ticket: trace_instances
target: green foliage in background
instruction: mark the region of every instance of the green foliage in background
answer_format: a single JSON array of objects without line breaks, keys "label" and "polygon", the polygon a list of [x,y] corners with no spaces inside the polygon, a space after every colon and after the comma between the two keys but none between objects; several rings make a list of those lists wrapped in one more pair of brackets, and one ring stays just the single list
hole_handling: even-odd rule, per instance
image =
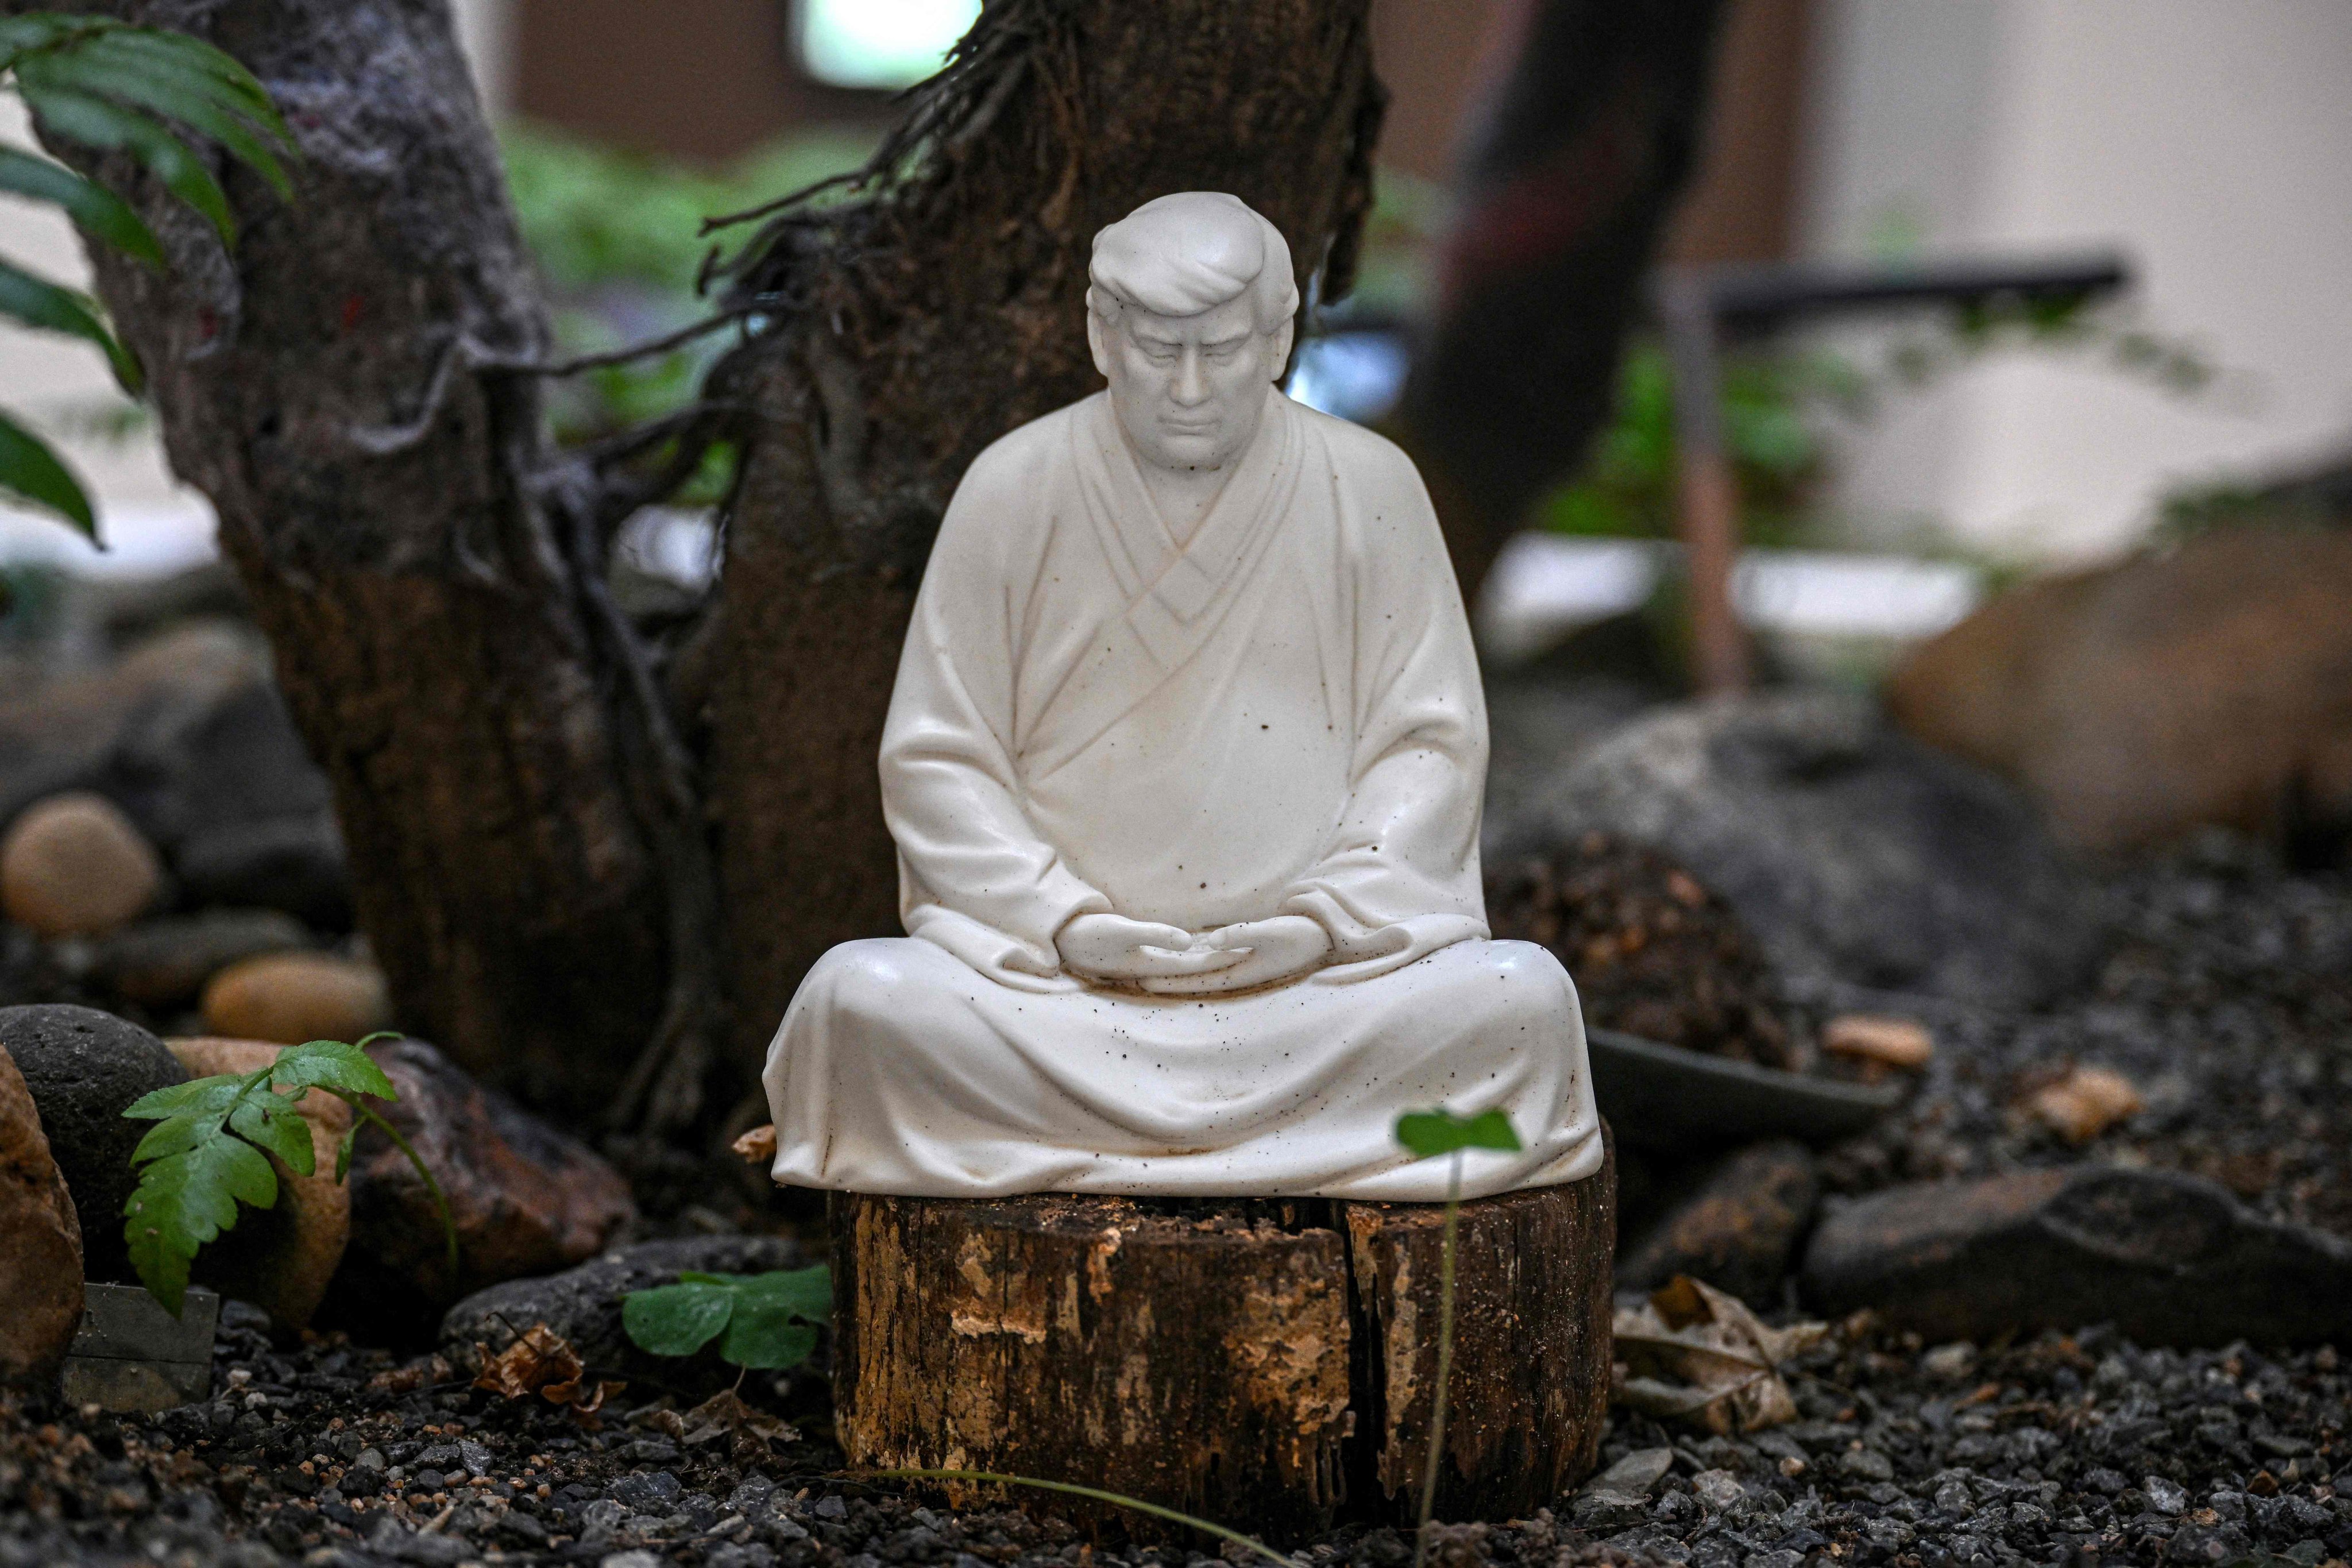
[{"label": "green foliage in background", "polygon": [[[1726,355],[1721,370],[1723,428],[1741,497],[1744,531],[1752,542],[1783,542],[1801,531],[1803,513],[1824,474],[1828,447],[1820,415],[1825,407],[1853,413],[1866,405],[1865,378],[1843,360],[1824,353],[1759,352]],[[1556,531],[1584,535],[1664,538],[1674,536],[1676,482],[1673,385],[1667,355],[1656,340],[1644,338],[1631,344],[1622,362],[1612,420],[1600,435],[1580,476],[1542,502],[1541,524]]]},{"label": "green foliage in background", "polygon": [[797,1270],[776,1270],[755,1275],[728,1275],[684,1271],[677,1284],[628,1293],[624,1299],[623,1325],[633,1342],[650,1353],[666,1356],[689,1356],[723,1334],[718,1353],[726,1362],[744,1368],[774,1371],[802,1365],[816,1347],[818,1328],[827,1321],[832,1305],[829,1268],[818,1265]]},{"label": "green foliage in background", "polygon": [[281,1051],[272,1063],[247,1075],[214,1075],[153,1091],[121,1112],[125,1119],[157,1121],[132,1152],[141,1181],[125,1206],[125,1240],[142,1285],[176,1317],[181,1310],[194,1258],[201,1247],[236,1225],[239,1203],[257,1208],[273,1208],[279,1190],[270,1154],[299,1176],[316,1173],[310,1126],[296,1109],[301,1098],[315,1088],[341,1099],[353,1109],[353,1121],[339,1150],[334,1179],[345,1180],[359,1128],[364,1121],[384,1131],[418,1171],[439,1210],[454,1278],[458,1248],[452,1216],[438,1184],[401,1133],[362,1102],[362,1097],[395,1100],[394,1086],[362,1049],[381,1034],[354,1044],[318,1040]]},{"label": "green foliage in background", "polygon": [[[130,156],[177,199],[205,217],[226,246],[236,233],[226,194],[189,139],[213,142],[286,197],[291,187],[280,159],[293,155],[292,139],[268,94],[246,68],[224,53],[191,37],[94,16],[35,13],[0,19],[0,82],[23,99],[43,135]],[[159,270],[167,264],[163,248],[148,226],[120,196],[58,163],[22,148],[0,144],[0,191],[64,211],[87,237]],[[104,353],[121,389],[135,396],[144,385],[141,366],[110,328],[97,301],[0,258],[0,314],[27,327],[79,337]],[[47,443],[0,412],[0,489],[52,511],[94,540],[96,521],[84,487]]]},{"label": "green foliage in background", "polygon": [[[1896,333],[1868,364],[1848,354],[1786,341],[1736,346],[1723,356],[1720,368],[1723,427],[1740,497],[1742,536],[1750,542],[1779,546],[1827,543],[1817,500],[1833,465],[1835,428],[1870,419],[1897,397],[1921,391],[1964,366],[2004,351],[2069,356],[2182,396],[2206,389],[2215,373],[2195,352],[2133,325],[2124,312],[2074,298],[1974,303],[1935,311]],[[1538,521],[1551,531],[1580,535],[1670,538],[1675,534],[1677,476],[1672,378],[1665,350],[1654,337],[1632,342],[1622,363],[1612,420],[1598,437],[1580,474],[1539,503]]]},{"label": "green foliage in background", "polygon": [[[835,130],[795,134],[722,168],[707,169],[616,150],[541,127],[518,123],[504,130],[501,145],[520,229],[551,300],[559,351],[567,357],[601,354],[660,339],[708,317],[711,307],[697,289],[702,267],[715,247],[705,236],[706,220],[739,212],[861,165],[873,151],[876,138]],[[711,335],[657,355],[593,369],[554,384],[551,412],[560,441],[588,441],[676,412],[690,404],[709,366],[727,346],[724,335]],[[687,504],[714,500],[723,483],[728,463],[721,453],[678,500]]]}]

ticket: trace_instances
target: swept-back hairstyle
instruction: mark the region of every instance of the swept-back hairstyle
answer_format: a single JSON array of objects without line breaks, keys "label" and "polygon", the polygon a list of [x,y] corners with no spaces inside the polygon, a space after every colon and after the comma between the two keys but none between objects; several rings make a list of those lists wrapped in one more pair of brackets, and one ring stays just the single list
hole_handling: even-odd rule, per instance
[{"label": "swept-back hairstyle", "polygon": [[1086,303],[1091,312],[1109,321],[1128,304],[1171,317],[1197,314],[1251,291],[1259,331],[1273,331],[1295,314],[1299,300],[1287,243],[1272,223],[1230,194],[1183,191],[1156,198],[1095,236]]}]

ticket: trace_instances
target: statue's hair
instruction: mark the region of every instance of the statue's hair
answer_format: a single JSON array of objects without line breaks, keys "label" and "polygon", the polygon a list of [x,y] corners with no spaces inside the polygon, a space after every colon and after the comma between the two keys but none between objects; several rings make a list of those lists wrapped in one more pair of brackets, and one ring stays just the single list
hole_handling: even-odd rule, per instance
[{"label": "statue's hair", "polygon": [[1128,304],[1170,317],[1197,314],[1253,291],[1255,324],[1261,332],[1274,331],[1295,314],[1299,300],[1287,242],[1270,222],[1231,194],[1183,191],[1156,198],[1095,235],[1086,303],[1091,312],[1109,321]]}]

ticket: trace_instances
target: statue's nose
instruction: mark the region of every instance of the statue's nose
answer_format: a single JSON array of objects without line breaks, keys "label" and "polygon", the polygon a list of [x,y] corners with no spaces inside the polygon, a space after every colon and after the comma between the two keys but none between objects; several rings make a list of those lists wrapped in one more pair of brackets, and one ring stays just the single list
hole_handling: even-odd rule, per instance
[{"label": "statue's nose", "polygon": [[1195,405],[1206,400],[1209,395],[1209,388],[1198,355],[1189,353],[1181,357],[1171,388],[1171,395],[1176,402],[1186,406]]}]

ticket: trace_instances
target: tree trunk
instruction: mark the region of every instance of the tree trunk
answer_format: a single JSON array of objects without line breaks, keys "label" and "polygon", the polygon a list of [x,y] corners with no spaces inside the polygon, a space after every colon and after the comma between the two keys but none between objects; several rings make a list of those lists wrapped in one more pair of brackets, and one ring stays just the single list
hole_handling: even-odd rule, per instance
[{"label": "tree trunk", "polygon": [[1641,291],[1657,242],[1694,166],[1721,0],[1539,0],[1519,9],[1515,55],[1475,117],[1461,163],[1457,210],[1441,255],[1439,299],[1428,339],[1415,357],[1396,433],[1423,466],[1465,595],[1474,599],[1492,562],[1546,489],[1569,476],[1610,414],[1625,328],[1644,308]]},{"label": "tree trunk", "polygon": [[595,476],[550,447],[532,377],[549,336],[489,137],[443,4],[371,0],[133,0],[116,14],[196,32],[247,64],[278,100],[300,148],[291,203],[216,158],[242,231],[234,253],[121,157],[100,164],[107,183],[132,192],[175,261],[160,276],[102,251],[94,258],[107,307],[148,368],[173,468],[213,500],[223,542],[272,641],[291,712],[332,784],[362,928],[388,974],[403,1025],[431,1037],[467,1067],[544,1103],[586,1115],[605,1110],[661,1017],[700,845],[698,814],[678,797],[677,759],[629,626],[604,596]]},{"label": "tree trunk", "polygon": [[[982,1470],[1105,1489],[1282,1540],[1313,1535],[1347,1518],[1405,1523],[1416,1517],[1434,1409],[1443,1206],[1274,1200],[1194,1203],[1053,1195],[977,1202],[837,1194],[835,1203],[836,1431],[854,1466]],[[1593,1464],[1610,1384],[1614,1166],[1582,1183],[1465,1203],[1459,1225],[1454,1351],[1437,1514],[1449,1519],[1522,1516],[1554,1501]],[[1058,1495],[1008,1489],[1004,1500],[1075,1515],[1147,1540],[1188,1535],[1143,1515]]]},{"label": "tree trunk", "polygon": [[912,597],[941,512],[966,465],[996,437],[1098,388],[1085,346],[1083,300],[1092,235],[1150,198],[1179,189],[1228,190],[1267,216],[1289,238],[1301,288],[1334,299],[1349,287],[1382,97],[1369,63],[1366,0],[993,0],[947,76],[924,90],[879,165],[913,154],[917,172],[835,208],[787,210],[734,268],[739,300],[769,303],[782,322],[721,367],[713,387],[752,411],[751,434],[731,511],[715,658],[713,792],[733,945],[731,970],[741,1051],[763,1048],[804,970],[833,943],[898,931],[896,858],[881,815],[875,756]]}]

